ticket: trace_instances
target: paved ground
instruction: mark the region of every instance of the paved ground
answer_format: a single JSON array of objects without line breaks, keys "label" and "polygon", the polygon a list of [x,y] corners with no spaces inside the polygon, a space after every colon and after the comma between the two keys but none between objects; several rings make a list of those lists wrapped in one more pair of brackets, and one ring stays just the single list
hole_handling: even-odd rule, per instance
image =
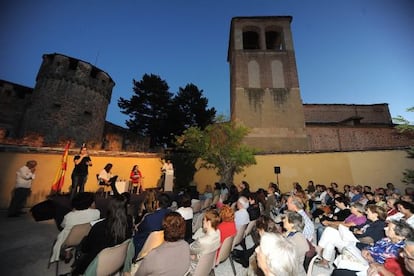
[{"label": "paved ground", "polygon": [[[52,244],[58,233],[58,230],[53,220],[36,222],[29,213],[15,218],[7,218],[7,214],[6,210],[0,210],[0,259],[1,275],[15,276],[42,276],[55,275],[55,264],[48,268],[48,261],[50,254]],[[229,260],[215,268],[215,276],[222,276],[233,275]],[[69,272],[70,266],[60,261],[59,270],[60,273]],[[235,262],[237,275],[246,275],[246,270],[242,266]],[[315,268],[313,275],[330,275],[329,271],[319,269]],[[249,236],[246,243],[249,247],[252,243]]]},{"label": "paved ground", "polygon": [[[55,275],[55,267],[54,263],[48,270],[48,260],[50,256],[51,248],[53,242],[59,232],[53,220],[37,222],[31,217],[30,213],[14,218],[7,218],[7,210],[0,210],[0,264],[1,270],[0,275],[19,276],[50,276]],[[233,275],[231,268],[230,263],[227,261],[215,269],[215,276]],[[69,272],[70,267],[62,262],[59,263],[59,273]],[[244,275],[244,268],[236,262],[237,275]]]}]

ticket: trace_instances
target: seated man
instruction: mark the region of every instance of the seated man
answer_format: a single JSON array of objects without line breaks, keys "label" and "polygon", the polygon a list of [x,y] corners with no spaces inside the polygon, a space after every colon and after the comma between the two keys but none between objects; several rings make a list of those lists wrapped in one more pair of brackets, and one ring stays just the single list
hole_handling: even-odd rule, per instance
[{"label": "seated man", "polygon": [[237,209],[238,209],[235,213],[235,220],[236,228],[238,231],[240,227],[249,223],[250,221],[250,219],[249,214],[247,210],[249,206],[249,202],[247,198],[243,196],[242,196],[238,199],[237,204]]}]

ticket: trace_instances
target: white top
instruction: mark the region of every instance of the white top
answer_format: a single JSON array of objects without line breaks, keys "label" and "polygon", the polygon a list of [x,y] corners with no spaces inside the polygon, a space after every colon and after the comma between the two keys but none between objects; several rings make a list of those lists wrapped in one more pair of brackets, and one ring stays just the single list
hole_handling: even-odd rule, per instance
[{"label": "white top", "polygon": [[105,181],[109,181],[109,180],[112,176],[112,174],[107,172],[104,168],[100,173],[98,177],[98,178],[103,180]]},{"label": "white top", "polygon": [[100,211],[97,209],[93,209],[89,208],[84,210],[76,210],[72,211],[65,215],[61,225],[64,229],[58,234],[56,241],[53,248],[53,253],[51,257],[50,262],[54,262],[59,260],[59,256],[61,247],[63,243],[66,239],[74,225],[82,224],[91,222],[100,218]]},{"label": "white top", "polygon": [[176,212],[178,212],[184,219],[185,220],[193,219],[193,209],[190,207],[181,207],[177,209]]},{"label": "white top", "polygon": [[32,181],[35,177],[35,174],[26,166],[24,166],[22,167],[16,171],[16,183],[15,187],[18,188],[31,188]]},{"label": "white top", "polygon": [[249,223],[250,221],[249,215],[246,209],[241,209],[235,212],[235,219],[236,229],[238,230],[240,227],[241,226]]}]

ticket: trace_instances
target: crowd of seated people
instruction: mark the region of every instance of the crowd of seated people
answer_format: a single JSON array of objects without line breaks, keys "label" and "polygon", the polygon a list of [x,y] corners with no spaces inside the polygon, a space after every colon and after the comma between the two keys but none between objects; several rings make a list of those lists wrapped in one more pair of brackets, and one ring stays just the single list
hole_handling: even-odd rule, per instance
[{"label": "crowd of seated people", "polygon": [[[360,260],[366,260],[366,271],[384,271],[400,264],[399,268],[403,273],[407,270],[401,262],[414,254],[411,250],[400,254],[407,241],[414,241],[413,231],[414,223],[414,207],[412,195],[404,195],[389,182],[386,188],[372,188],[368,186],[344,185],[342,191],[334,181],[328,186],[309,181],[305,190],[298,182],[293,183],[292,189],[284,194],[275,183],[270,183],[266,189],[260,188],[254,192],[245,180],[238,185],[234,184],[228,186],[224,183],[215,183],[213,191],[210,184],[203,195],[191,195],[185,191],[177,197],[178,209],[172,212],[172,196],[158,191],[153,206],[145,214],[140,207],[140,214],[130,214],[135,220],[126,223],[127,232],[119,237],[111,236],[102,242],[103,247],[94,248],[93,254],[89,255],[89,261],[103,248],[119,243],[132,236],[135,249],[134,261],[141,250],[150,233],[164,229],[164,242],[144,257],[137,269],[137,275],[180,275],[184,271],[189,271],[189,276],[194,271],[200,258],[204,255],[220,249],[222,243],[227,237],[236,235],[238,230],[243,229],[252,221],[257,222],[252,231],[253,245],[249,248],[243,247],[232,252],[233,259],[247,269],[249,275],[273,275],[279,268],[273,267],[275,258],[290,265],[284,272],[296,275],[306,275],[307,259],[310,251],[316,247],[319,255],[316,265],[322,269],[334,269],[335,273],[357,273],[337,266],[345,248],[357,253]],[[182,232],[192,234],[186,222],[199,216],[203,218],[201,226],[190,239],[182,235]],[[183,259],[179,265],[174,263],[160,268],[156,265],[161,256],[176,256]],[[193,200],[202,201],[218,198],[194,213],[192,206]],[[274,251],[278,247],[280,252],[287,248],[292,248],[292,253],[280,256]],[[102,231],[108,227],[110,211],[105,222],[97,223]],[[75,266],[74,274],[81,273],[86,268],[84,264]],[[82,245],[83,250],[87,253],[88,246]],[[390,249],[392,254],[380,254]],[[123,195],[115,195],[112,201]],[[271,236],[262,234],[272,232]]]}]

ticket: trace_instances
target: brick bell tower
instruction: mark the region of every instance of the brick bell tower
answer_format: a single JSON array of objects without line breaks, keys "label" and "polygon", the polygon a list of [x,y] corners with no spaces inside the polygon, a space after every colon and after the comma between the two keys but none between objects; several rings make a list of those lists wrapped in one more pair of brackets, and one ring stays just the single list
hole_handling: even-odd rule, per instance
[{"label": "brick bell tower", "polygon": [[303,106],[300,94],[297,69],[290,25],[292,20],[292,16],[266,16],[264,17],[236,17],[232,19],[228,52],[228,61],[230,65],[230,85],[231,119],[248,127],[251,131],[245,141],[249,145],[263,152],[281,152],[304,151],[309,149],[308,139],[305,130],[305,124]]}]

